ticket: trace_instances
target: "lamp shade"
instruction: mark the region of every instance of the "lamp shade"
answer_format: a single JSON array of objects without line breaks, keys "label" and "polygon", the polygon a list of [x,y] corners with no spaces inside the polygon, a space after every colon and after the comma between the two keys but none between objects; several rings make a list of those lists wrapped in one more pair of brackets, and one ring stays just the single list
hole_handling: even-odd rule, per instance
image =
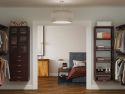
[{"label": "lamp shade", "polygon": [[55,10],[54,12],[53,10],[51,17],[52,15],[52,22],[56,24],[67,24],[72,23],[72,16],[73,16],[71,11],[69,10]]}]

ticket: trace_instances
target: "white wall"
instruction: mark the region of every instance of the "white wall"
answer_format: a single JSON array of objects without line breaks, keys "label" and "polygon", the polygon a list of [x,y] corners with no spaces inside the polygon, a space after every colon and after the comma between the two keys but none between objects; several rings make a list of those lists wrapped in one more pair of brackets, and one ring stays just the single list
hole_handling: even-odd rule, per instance
[{"label": "white wall", "polygon": [[70,26],[45,26],[45,57],[49,59],[50,59],[49,68],[49,72],[51,76],[57,76],[58,70],[58,59],[64,59],[68,64],[69,62],[69,52],[85,52],[86,50],[86,36],[85,27],[81,25],[70,25],[72,26],[68,25]]},{"label": "white wall", "polygon": [[[75,22],[84,21],[90,20],[95,23],[98,20],[109,20],[113,21],[114,24],[120,24],[124,23],[125,12],[123,11],[125,11],[125,7],[109,7],[105,6],[107,7],[91,7],[75,8],[67,8],[71,10],[72,10],[74,14],[73,19],[74,24]],[[43,21],[47,23],[47,24],[51,22],[51,16],[52,10],[57,9],[55,8],[0,8],[0,20],[2,24],[6,24],[8,25],[10,21],[10,20],[21,19],[19,20],[24,20],[28,21],[30,25],[32,25],[32,21],[40,21],[44,22]]]},{"label": "white wall", "polygon": [[[17,83],[9,83],[8,86],[2,87],[0,87],[0,88],[7,89],[11,88],[12,89],[17,89],[15,88],[22,89],[35,89],[37,88],[36,84],[37,78],[35,78],[35,74],[37,74],[37,71],[36,66],[37,68],[36,61],[36,52],[34,52],[35,47],[36,48],[34,44],[35,44],[35,39],[32,38],[36,38],[36,34],[35,31],[37,30],[33,28],[37,27],[34,25],[33,27],[33,22],[36,21],[42,22],[44,24],[50,24],[50,16],[53,9],[54,8],[0,8],[0,24],[9,25],[10,20],[20,19],[21,20],[26,20],[31,28],[31,46],[30,53],[31,51],[30,60],[31,65],[30,68],[31,68],[30,75],[30,81],[27,83],[19,83],[22,85],[20,85]],[[125,23],[124,18],[125,20],[125,7],[85,7],[81,8],[71,8],[74,14],[74,18],[73,23],[81,23],[88,20],[93,22],[92,23],[92,24],[96,22],[98,20],[112,20],[115,25],[120,24],[121,24]],[[91,47],[90,49],[86,48],[91,51],[89,51],[89,56],[88,56],[91,62],[88,64],[90,64],[89,67],[91,68],[86,69],[91,73],[88,73],[89,77],[88,79],[87,79],[89,83],[89,87],[87,88],[91,89],[95,88],[96,89],[100,88],[103,89],[107,88],[110,89],[114,87],[119,89],[124,88],[122,85],[122,87],[119,85],[111,84],[111,86],[106,85],[105,87],[104,85],[98,86],[93,80],[93,61],[91,56],[93,51]],[[93,40],[89,35],[87,35],[88,43],[90,43],[90,46],[88,44],[88,47],[92,46],[92,44],[91,44]],[[92,31],[87,34],[90,34],[91,36]]]}]

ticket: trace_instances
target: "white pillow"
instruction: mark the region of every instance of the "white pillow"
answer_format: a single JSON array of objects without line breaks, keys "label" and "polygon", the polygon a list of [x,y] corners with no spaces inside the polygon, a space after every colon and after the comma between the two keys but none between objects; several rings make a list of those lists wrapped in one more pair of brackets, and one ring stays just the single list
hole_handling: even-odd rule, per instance
[{"label": "white pillow", "polygon": [[73,67],[86,66],[86,63],[85,65],[86,61],[83,61],[73,60],[73,65],[74,63]]}]

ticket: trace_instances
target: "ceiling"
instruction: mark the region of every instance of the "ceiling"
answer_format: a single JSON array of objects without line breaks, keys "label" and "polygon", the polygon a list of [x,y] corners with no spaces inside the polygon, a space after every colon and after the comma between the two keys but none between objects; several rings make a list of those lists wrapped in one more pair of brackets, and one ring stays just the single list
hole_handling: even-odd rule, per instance
[{"label": "ceiling", "polygon": [[[60,0],[0,0],[0,7],[55,7],[60,6]],[[63,6],[71,7],[75,7],[90,6],[125,6],[125,0],[62,0],[64,1]]]}]

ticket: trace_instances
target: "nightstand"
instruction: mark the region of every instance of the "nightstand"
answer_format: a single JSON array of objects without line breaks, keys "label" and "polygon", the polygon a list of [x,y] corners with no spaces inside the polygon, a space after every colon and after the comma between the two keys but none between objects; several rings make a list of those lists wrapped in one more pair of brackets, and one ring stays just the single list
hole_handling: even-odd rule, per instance
[{"label": "nightstand", "polygon": [[62,68],[58,68],[58,81],[59,85],[61,83],[69,82],[71,81],[67,80],[67,77],[70,70],[69,68],[65,69]]},{"label": "nightstand", "polygon": [[38,59],[38,76],[41,77],[48,77],[49,75],[49,59]]}]

